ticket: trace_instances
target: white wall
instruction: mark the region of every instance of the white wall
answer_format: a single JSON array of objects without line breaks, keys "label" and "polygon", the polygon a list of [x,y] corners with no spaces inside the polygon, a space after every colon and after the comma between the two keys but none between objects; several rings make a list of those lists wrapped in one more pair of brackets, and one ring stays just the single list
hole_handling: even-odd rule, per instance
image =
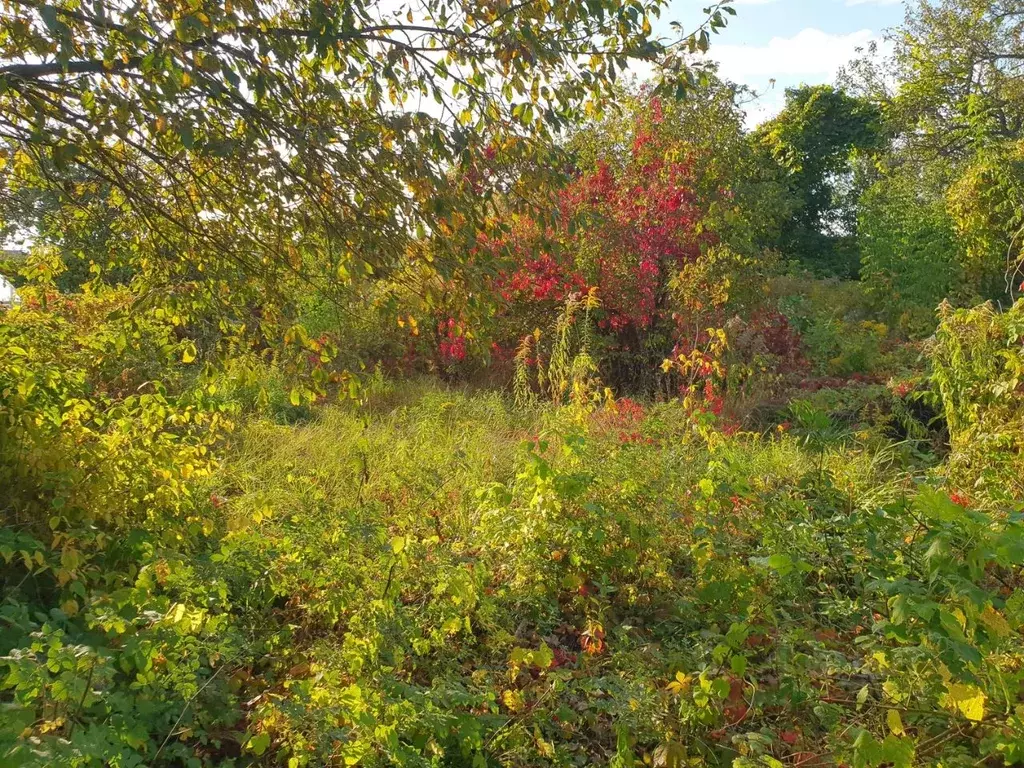
[{"label": "white wall", "polygon": [[12,285],[2,276],[0,276],[0,304],[10,304],[17,300],[17,295]]}]

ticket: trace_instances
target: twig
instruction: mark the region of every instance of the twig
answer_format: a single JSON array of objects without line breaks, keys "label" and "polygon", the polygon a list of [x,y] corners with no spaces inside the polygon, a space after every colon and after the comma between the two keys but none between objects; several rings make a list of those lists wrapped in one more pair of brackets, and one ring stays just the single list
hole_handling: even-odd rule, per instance
[{"label": "twig", "polygon": [[79,702],[75,716],[75,719],[72,719],[68,732],[69,741],[74,732],[75,726],[77,723],[77,718],[81,716],[81,713],[84,707],[84,703],[92,683],[95,669],[99,659],[98,654],[90,668],[83,693]]},{"label": "twig", "polygon": [[219,674],[227,665],[225,664],[218,668],[214,673],[186,702],[182,710],[174,724],[157,751],[153,759],[153,763],[155,764],[166,745],[171,738],[184,716],[188,709],[195,700],[216,678]]}]

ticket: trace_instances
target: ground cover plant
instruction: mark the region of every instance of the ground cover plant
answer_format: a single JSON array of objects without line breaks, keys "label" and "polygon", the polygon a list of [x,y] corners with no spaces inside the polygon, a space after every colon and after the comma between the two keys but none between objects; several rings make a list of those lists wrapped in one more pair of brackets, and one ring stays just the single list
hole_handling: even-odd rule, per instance
[{"label": "ground cover plant", "polygon": [[[0,232],[9,249],[0,264],[19,297],[0,311],[0,766],[338,766],[967,767],[1024,765],[1024,347],[1021,47],[1024,7],[1018,0],[914,1],[884,61],[866,52],[831,85],[793,89],[778,116],[752,130],[744,121],[745,90],[723,79],[701,55],[737,8],[720,1],[670,45],[651,32],[662,2],[377,4],[288,0],[278,3],[4,3],[0,9]],[[650,83],[619,77],[635,59],[658,65]]]}]

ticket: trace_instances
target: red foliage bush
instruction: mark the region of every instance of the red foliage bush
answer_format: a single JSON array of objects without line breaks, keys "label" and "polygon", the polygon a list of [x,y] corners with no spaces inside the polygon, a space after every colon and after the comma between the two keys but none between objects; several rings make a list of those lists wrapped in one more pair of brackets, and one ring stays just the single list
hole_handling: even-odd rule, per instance
[{"label": "red foliage bush", "polygon": [[713,237],[699,226],[706,212],[692,189],[692,171],[687,161],[665,161],[663,149],[652,134],[640,133],[634,142],[629,164],[616,175],[606,163],[576,180],[563,193],[563,218],[580,224],[568,239],[568,248],[574,255],[574,266],[590,285],[597,287],[604,311],[598,325],[615,333],[627,330],[646,330],[666,316],[666,287],[671,275],[685,262],[695,260],[700,254],[702,245],[712,242]]},{"label": "red foliage bush", "polygon": [[[661,119],[661,104],[655,99],[637,116],[628,150],[582,171],[559,193],[557,224],[543,225],[529,217],[510,217],[501,236],[480,238],[477,247],[512,265],[493,278],[489,292],[499,307],[493,339],[508,347],[536,328],[548,328],[568,298],[595,288],[601,305],[593,314],[603,355],[619,360],[621,369],[654,371],[678,340],[677,316],[668,287],[683,265],[697,260],[704,249],[717,241],[706,220],[713,200],[698,194],[692,160],[657,129]],[[609,383],[629,389],[628,383],[611,376]]]},{"label": "red foliage bush", "polygon": [[454,318],[449,317],[438,324],[438,352],[441,363],[447,365],[463,361],[466,356],[466,337],[460,324],[456,322]]}]

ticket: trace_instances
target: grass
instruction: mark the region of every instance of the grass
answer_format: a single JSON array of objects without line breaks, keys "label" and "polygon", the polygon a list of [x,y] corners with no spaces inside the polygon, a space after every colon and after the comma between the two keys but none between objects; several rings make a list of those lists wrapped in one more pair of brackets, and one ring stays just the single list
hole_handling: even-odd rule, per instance
[{"label": "grass", "polygon": [[[418,382],[379,389],[368,409],[328,406],[300,425],[255,422],[242,432],[218,482],[228,529],[222,550],[229,583],[246,592],[250,621],[279,627],[237,693],[251,702],[249,733],[267,733],[279,755],[361,764],[528,765],[630,764],[685,745],[692,757],[718,764],[753,754],[823,763],[860,750],[846,739],[854,723],[883,740],[885,708],[855,714],[837,693],[862,679],[896,680],[937,701],[934,684],[883,630],[887,601],[882,584],[917,573],[903,552],[917,523],[907,509],[930,477],[929,461],[886,435],[887,425],[808,420],[807,425],[727,436],[690,416],[681,406],[518,409],[499,393],[467,392]],[[932,717],[917,723],[923,734],[946,721]]]}]

